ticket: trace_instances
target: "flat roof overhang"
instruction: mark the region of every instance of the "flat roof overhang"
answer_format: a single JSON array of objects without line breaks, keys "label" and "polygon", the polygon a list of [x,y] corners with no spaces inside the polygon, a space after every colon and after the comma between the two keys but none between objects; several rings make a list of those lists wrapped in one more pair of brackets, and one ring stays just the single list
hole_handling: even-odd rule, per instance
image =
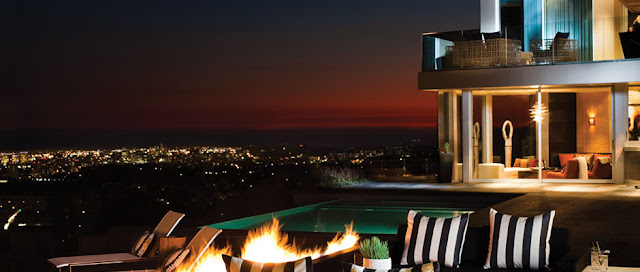
[{"label": "flat roof overhang", "polygon": [[628,60],[603,61],[580,63],[567,63],[561,64],[490,68],[455,70],[448,70],[420,72],[418,78],[418,86],[420,90],[435,91],[442,89],[475,89],[498,88],[530,88],[540,86],[558,86],[579,85],[588,86],[619,83],[640,83],[640,59]]}]

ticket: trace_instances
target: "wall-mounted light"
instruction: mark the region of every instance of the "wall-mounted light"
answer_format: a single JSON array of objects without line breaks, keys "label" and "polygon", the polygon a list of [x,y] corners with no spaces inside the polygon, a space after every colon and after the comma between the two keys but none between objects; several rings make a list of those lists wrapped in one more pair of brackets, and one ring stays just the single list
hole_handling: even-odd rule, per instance
[{"label": "wall-mounted light", "polygon": [[589,116],[588,121],[589,126],[591,127],[595,126],[595,116],[591,115],[593,116]]}]

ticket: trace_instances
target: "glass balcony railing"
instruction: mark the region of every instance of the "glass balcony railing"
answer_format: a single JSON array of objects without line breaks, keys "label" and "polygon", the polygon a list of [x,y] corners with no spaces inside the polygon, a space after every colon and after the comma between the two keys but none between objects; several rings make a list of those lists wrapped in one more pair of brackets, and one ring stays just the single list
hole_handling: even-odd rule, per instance
[{"label": "glass balcony railing", "polygon": [[484,33],[479,30],[470,30],[422,34],[422,71],[445,70],[474,69],[534,65],[549,65],[563,63],[576,63],[640,58],[640,28],[636,31],[630,31],[628,17],[616,17],[581,21],[566,21],[548,22],[544,24],[513,26],[504,27],[499,31],[491,33]]}]

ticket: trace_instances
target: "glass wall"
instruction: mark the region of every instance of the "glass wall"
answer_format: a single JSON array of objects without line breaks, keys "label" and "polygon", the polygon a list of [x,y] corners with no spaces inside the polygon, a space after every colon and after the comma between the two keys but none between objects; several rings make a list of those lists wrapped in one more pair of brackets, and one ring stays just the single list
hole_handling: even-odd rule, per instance
[{"label": "glass wall", "polygon": [[453,90],[438,91],[438,137],[440,153],[440,174],[439,179],[458,181],[462,181],[462,141],[461,137],[462,127],[461,113],[462,109],[460,105],[461,103],[461,92]]},{"label": "glass wall", "polygon": [[[472,117],[468,123],[462,124],[460,91],[439,92],[439,102],[442,109],[439,121],[441,147],[446,142],[450,144],[453,163],[453,180],[462,180],[462,163],[463,151],[461,138],[462,126],[469,127],[472,145],[467,154],[471,157],[472,181],[486,181],[503,180],[508,182],[522,180],[550,182],[590,182],[607,183],[612,182],[613,165],[612,160],[612,106],[611,87],[581,87],[577,88],[517,89],[480,90],[472,91]],[[633,86],[630,90],[629,107],[629,137],[637,137],[634,133],[640,131],[640,88]]]},{"label": "glass wall", "polygon": [[498,91],[473,91],[473,125],[472,134],[474,138],[473,152],[474,170],[474,178],[478,180],[509,179],[538,179],[537,125],[531,114],[538,102],[537,90],[500,90]]},{"label": "glass wall", "polygon": [[548,144],[544,145],[543,157],[548,163],[548,167],[543,170],[543,179],[549,181],[584,180],[582,181],[608,180],[612,179],[612,165],[611,156],[612,152],[611,93],[610,88],[579,88],[581,89],[543,90],[543,100],[547,100],[548,110],[548,120],[544,122],[548,128],[543,132],[544,138],[548,139]]}]

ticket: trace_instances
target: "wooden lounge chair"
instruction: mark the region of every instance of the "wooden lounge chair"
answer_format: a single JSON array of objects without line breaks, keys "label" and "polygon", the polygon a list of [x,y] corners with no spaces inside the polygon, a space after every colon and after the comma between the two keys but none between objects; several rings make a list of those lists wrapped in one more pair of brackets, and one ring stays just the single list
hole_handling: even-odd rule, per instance
[{"label": "wooden lounge chair", "polygon": [[[186,270],[180,270],[183,271],[191,271],[195,266],[199,260],[204,254],[211,245],[215,239],[222,231],[222,230],[217,229],[205,226],[201,228],[198,232],[185,247],[185,248],[190,250],[190,252],[186,259],[181,263],[189,268]],[[123,270],[120,272],[148,272],[154,270],[144,269],[142,270]]]},{"label": "wooden lounge chair", "polygon": [[[117,253],[93,255],[89,255],[51,258],[47,260],[60,271],[67,267],[69,272],[74,267],[89,266],[125,263],[131,263],[149,261],[154,260],[158,247],[158,243],[153,243],[154,247],[149,250],[148,256],[139,257],[130,253]],[[165,237],[169,236],[185,214],[169,211],[162,219],[153,231],[156,237]]]}]

